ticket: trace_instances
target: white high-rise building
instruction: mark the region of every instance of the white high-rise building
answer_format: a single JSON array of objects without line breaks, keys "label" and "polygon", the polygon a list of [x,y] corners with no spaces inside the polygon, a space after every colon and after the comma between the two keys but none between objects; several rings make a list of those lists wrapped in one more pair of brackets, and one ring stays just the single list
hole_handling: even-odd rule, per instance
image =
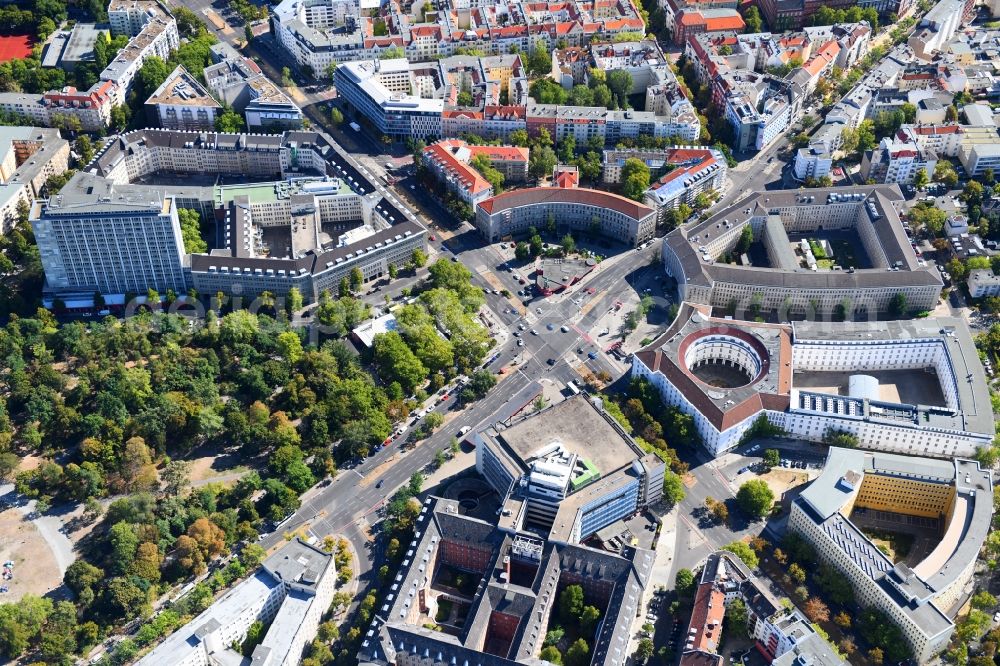
[{"label": "white high-rise building", "polygon": [[74,193],[56,195],[47,201],[38,201],[33,205],[30,216],[46,277],[48,289],[99,292],[106,294],[144,293],[151,287],[164,294],[169,288],[181,294],[187,289],[183,262],[184,248],[174,196],[148,200],[133,192],[119,196],[109,183],[107,197],[78,196]]}]

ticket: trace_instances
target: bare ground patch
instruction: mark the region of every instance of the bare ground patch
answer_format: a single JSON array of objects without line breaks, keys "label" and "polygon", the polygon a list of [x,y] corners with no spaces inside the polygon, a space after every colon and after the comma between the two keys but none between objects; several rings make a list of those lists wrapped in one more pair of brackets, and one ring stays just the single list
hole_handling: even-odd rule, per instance
[{"label": "bare ground patch", "polygon": [[4,603],[17,601],[27,594],[43,595],[59,587],[62,581],[62,575],[55,557],[37,528],[16,507],[0,512],[0,563],[14,561],[13,579],[0,581],[9,588],[8,592],[0,595],[0,602]]},{"label": "bare ground patch", "polygon": [[793,471],[789,469],[779,468],[775,467],[768,472],[759,477],[766,482],[774,494],[776,498],[781,498],[787,491],[799,486],[809,481],[809,474],[803,471]]}]

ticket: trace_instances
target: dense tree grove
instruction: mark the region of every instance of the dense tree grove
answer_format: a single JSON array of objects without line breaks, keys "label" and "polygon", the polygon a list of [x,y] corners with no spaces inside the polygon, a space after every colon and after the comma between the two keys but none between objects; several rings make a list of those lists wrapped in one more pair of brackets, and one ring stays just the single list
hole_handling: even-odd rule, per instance
[{"label": "dense tree grove", "polygon": [[[698,441],[698,435],[691,416],[682,413],[679,409],[664,404],[657,389],[644,378],[633,378],[625,396],[614,396],[618,401],[606,398],[603,406],[633,437],[644,450],[654,452],[666,461],[672,472],[681,475],[687,473],[688,465],[678,457],[676,449],[696,445]],[[678,502],[683,498],[683,487],[678,487],[673,477],[666,477],[665,484],[669,499]]]},{"label": "dense tree grove", "polygon": [[[307,347],[282,318],[236,310],[220,317],[210,311],[203,327],[193,331],[178,315],[146,314],[123,321],[110,318],[88,326],[77,321],[59,326],[50,314],[40,310],[34,318],[13,317],[0,331],[0,387],[0,454],[35,454],[44,457],[39,467],[15,473],[16,459],[5,461],[5,475],[14,474],[17,490],[48,505],[86,503],[90,521],[102,512],[95,500],[113,498],[95,530],[82,544],[83,557],[68,570],[65,581],[76,594],[76,614],[101,628],[146,615],[161,590],[205,569],[207,563],[240,542],[252,542],[265,520],[278,521],[299,507],[298,494],[335,468],[334,459],[361,455],[390,433],[393,413],[402,409],[338,341]],[[188,490],[183,464],[173,462],[204,443],[215,443],[259,464],[230,489],[211,484]],[[467,283],[461,297],[444,288],[428,290],[423,304],[405,315],[404,335],[420,340],[421,317],[459,318],[452,330],[460,330],[468,316],[461,299],[474,308],[476,301]],[[0,626],[6,614],[26,630],[15,632],[21,638],[0,648],[10,659],[40,645],[39,623],[21,618],[22,607],[0,606]],[[437,372],[458,355],[473,363],[477,341],[453,340],[454,356],[418,346],[417,350]]]}]

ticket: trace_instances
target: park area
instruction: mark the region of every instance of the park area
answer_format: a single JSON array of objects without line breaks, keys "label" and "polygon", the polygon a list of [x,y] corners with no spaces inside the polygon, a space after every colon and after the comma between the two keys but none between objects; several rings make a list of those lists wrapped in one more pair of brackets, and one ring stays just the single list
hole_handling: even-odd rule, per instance
[{"label": "park area", "polygon": [[0,35],[0,63],[9,61],[19,58],[25,58],[31,55],[33,43],[33,36],[26,34],[22,35]]},{"label": "park area", "polygon": [[43,596],[58,587],[62,581],[62,572],[51,549],[37,527],[17,508],[10,508],[0,512],[0,563],[12,562],[10,569],[11,578],[5,576],[0,582],[0,589],[6,588],[6,592],[0,593],[0,602],[15,602],[28,594]]}]

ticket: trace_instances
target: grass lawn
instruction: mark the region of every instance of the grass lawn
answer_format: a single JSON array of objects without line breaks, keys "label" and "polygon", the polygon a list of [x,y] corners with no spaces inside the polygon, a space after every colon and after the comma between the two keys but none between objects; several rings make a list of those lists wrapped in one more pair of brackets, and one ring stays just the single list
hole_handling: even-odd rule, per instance
[{"label": "grass lawn", "polygon": [[830,259],[818,259],[817,264],[818,268],[822,270],[830,270],[834,264],[834,261]]}]

